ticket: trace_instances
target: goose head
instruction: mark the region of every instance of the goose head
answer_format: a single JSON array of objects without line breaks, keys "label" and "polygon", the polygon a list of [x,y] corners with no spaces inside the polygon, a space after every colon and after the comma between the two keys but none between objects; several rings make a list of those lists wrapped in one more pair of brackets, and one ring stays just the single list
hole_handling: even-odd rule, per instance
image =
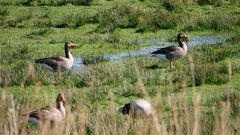
[{"label": "goose head", "polygon": [[129,103],[125,104],[125,105],[118,108],[118,112],[122,113],[124,115],[128,115],[130,111],[130,107],[131,107],[130,103]]},{"label": "goose head", "polygon": [[71,42],[66,42],[64,46],[65,50],[68,50],[76,47],[76,45]]},{"label": "goose head", "polygon": [[177,40],[184,39],[188,40],[188,36],[184,33],[180,32],[177,36]]},{"label": "goose head", "polygon": [[65,99],[64,94],[60,93],[59,93],[56,99],[57,107],[61,102],[64,106],[65,102]]},{"label": "goose head", "polygon": [[70,54],[71,56],[69,49],[76,48],[77,46],[71,42],[66,42],[64,46],[65,50],[65,56],[66,58],[70,58]]}]

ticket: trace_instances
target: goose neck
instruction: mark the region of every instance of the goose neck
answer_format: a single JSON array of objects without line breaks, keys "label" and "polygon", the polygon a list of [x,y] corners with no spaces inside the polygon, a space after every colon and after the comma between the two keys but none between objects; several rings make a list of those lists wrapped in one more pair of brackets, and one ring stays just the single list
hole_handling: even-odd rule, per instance
[{"label": "goose neck", "polygon": [[61,102],[57,102],[56,108],[63,114],[64,117],[66,113],[63,101],[59,101]]},{"label": "goose neck", "polygon": [[69,50],[66,46],[65,51],[65,57],[68,58],[69,58]]},{"label": "goose neck", "polygon": [[180,47],[183,48],[184,43],[183,43],[181,38],[179,37],[178,36],[177,40]]}]

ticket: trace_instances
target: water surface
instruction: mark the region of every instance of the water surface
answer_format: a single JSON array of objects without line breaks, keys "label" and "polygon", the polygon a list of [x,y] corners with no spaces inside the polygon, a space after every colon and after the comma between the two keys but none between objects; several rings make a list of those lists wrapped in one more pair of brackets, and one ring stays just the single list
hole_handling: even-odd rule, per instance
[{"label": "water surface", "polygon": [[[177,45],[177,43],[175,42],[168,42],[159,44],[157,43],[161,42],[159,38],[153,38],[155,37],[146,39],[151,45],[137,50],[133,50],[125,51],[119,53],[113,54],[106,54],[103,56],[105,60],[111,61],[113,62],[118,61],[124,58],[132,56],[141,56],[151,54],[149,53],[159,48],[171,45]],[[213,44],[225,42],[226,38],[227,37],[221,36],[215,36],[209,35],[206,35],[202,36],[192,36],[187,43],[189,48],[194,47],[200,45],[209,44]],[[75,57],[75,61],[73,66],[73,70],[79,70],[83,68],[83,62],[81,57]]]},{"label": "water surface", "polygon": [[[104,55],[104,57],[106,60],[113,61],[121,60],[123,58],[132,56],[136,56],[147,55],[151,52],[159,48],[171,45],[177,45],[177,43],[173,42],[168,42],[161,44],[157,44],[157,42],[161,42],[156,38],[149,38],[151,39],[146,39],[153,45],[145,47],[141,49],[137,50],[126,51],[114,54],[108,54]],[[205,35],[207,36],[194,36],[189,39],[188,43],[187,43],[189,48],[200,45],[209,44],[213,44],[225,42],[226,38],[222,36],[209,36]]]}]

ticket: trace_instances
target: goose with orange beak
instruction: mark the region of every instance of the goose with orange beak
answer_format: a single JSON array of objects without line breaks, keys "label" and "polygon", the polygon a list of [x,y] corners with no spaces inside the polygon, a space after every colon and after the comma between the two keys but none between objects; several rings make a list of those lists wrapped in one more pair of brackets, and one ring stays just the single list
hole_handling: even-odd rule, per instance
[{"label": "goose with orange beak", "polygon": [[188,36],[187,35],[183,33],[179,33],[177,36],[177,41],[179,45],[177,46],[168,46],[163,48],[159,48],[158,50],[151,52],[151,56],[156,57],[162,60],[168,60],[170,65],[170,70],[172,67],[172,62],[175,60],[182,58],[186,55],[188,48],[186,43],[181,40],[184,39],[188,39]]},{"label": "goose with orange beak", "polygon": [[65,53],[65,57],[59,56],[55,57],[43,58],[35,60],[35,63],[42,65],[47,68],[52,70],[56,72],[59,72],[68,70],[72,68],[74,61],[74,59],[71,53],[70,54],[70,49],[74,48],[77,46],[71,42],[66,42],[64,46]]}]

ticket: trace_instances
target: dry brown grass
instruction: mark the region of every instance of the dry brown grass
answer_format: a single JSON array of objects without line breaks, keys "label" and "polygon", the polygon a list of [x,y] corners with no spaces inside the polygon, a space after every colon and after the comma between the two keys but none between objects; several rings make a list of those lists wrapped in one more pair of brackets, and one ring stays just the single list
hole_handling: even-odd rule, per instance
[{"label": "dry brown grass", "polygon": [[[77,88],[70,89],[64,92],[67,96],[67,102],[66,106],[67,110],[67,115],[63,122],[55,128],[50,128],[46,127],[41,129],[40,128],[29,125],[26,120],[22,115],[23,113],[39,106],[39,102],[37,101],[44,99],[43,104],[50,103],[54,101],[55,94],[44,93],[40,93],[41,85],[34,87],[33,92],[34,97],[29,97],[25,95],[25,101],[19,97],[23,95],[12,96],[14,95],[2,91],[0,95],[1,106],[0,107],[0,134],[5,135],[22,135],[33,134],[50,135],[59,134],[63,135],[94,134],[139,134],[137,135],[153,134],[160,135],[158,134],[168,135],[175,134],[179,135],[184,134],[192,134],[196,135],[205,134],[221,134],[226,135],[235,134],[239,134],[240,120],[239,122],[240,115],[237,113],[232,114],[234,110],[232,101],[228,98],[217,103],[208,109],[204,108],[201,102],[203,97],[195,88],[193,85],[191,89],[193,92],[192,96],[189,96],[186,90],[180,93],[167,94],[167,96],[163,95],[159,92],[153,97],[148,96],[148,88],[144,85],[142,73],[137,64],[134,61],[132,70],[136,73],[137,80],[135,86],[143,95],[143,97],[151,101],[154,107],[153,117],[148,119],[133,119],[127,116],[123,116],[117,113],[116,109],[118,105],[115,101],[116,97],[110,92],[113,91],[110,86],[106,95],[110,97],[110,99],[106,106],[102,108],[98,107],[98,106],[89,110],[84,107],[84,97],[87,94]],[[34,79],[35,76],[33,67],[29,64],[29,74]],[[191,72],[194,73],[194,65],[190,64]],[[240,104],[238,101],[234,101],[234,103],[238,108]],[[18,90],[24,92],[24,88]],[[191,80],[194,82],[194,75]],[[231,74],[231,69],[229,69],[229,74]],[[94,83],[91,87],[96,87]],[[189,102],[189,97],[193,101]],[[189,57],[190,63],[192,59]],[[172,77],[171,72],[169,78]],[[162,89],[160,85],[158,89]],[[211,113],[211,117],[207,115]],[[165,101],[161,99],[166,99]]]}]

